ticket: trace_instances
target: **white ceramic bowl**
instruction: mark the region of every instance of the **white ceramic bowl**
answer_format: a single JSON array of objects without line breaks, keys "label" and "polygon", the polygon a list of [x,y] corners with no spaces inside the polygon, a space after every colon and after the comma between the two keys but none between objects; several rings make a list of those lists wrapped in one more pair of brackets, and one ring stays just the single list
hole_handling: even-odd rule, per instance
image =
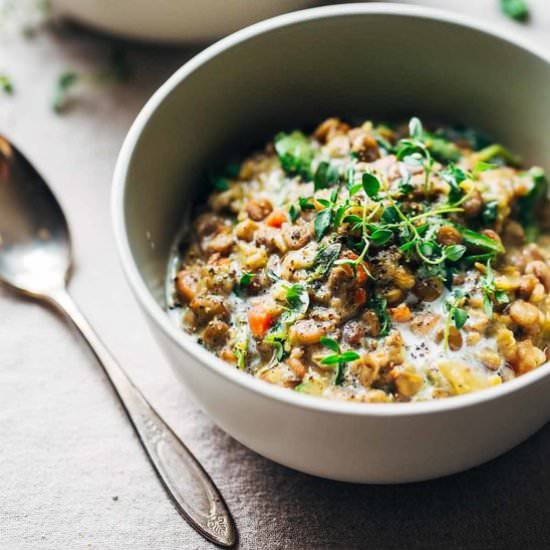
[{"label": "white ceramic bowl", "polygon": [[311,5],[313,0],[53,0],[56,12],[101,30],[136,39],[160,42],[182,42],[191,43],[211,40],[232,32],[261,19]]},{"label": "white ceramic bowl", "polygon": [[269,385],[223,363],[174,326],[164,310],[164,279],[169,247],[202,182],[205,169],[229,152],[244,152],[278,130],[295,128],[329,115],[361,115],[379,118],[417,115],[452,122],[459,121],[485,131],[524,155],[525,161],[550,166],[550,110],[543,98],[550,98],[550,61],[545,55],[460,16],[428,9],[386,4],[355,4],[314,9],[283,16],[251,26],[209,47],[175,73],[148,102],[130,130],[119,157],[114,178],[113,205],[115,231],[122,262],[130,284],[174,370],[206,413],[223,429],[251,449],[289,467],[328,478],[358,482],[391,483],[427,479],[467,469],[499,455],[532,434],[550,418],[550,366],[544,366],[513,381],[482,392],[430,402],[405,404],[359,404],[323,400]]}]

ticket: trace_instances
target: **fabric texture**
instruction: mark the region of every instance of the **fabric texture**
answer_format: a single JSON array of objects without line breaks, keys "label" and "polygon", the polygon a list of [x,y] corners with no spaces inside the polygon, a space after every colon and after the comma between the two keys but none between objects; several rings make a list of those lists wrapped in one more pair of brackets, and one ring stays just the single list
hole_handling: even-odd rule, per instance
[{"label": "fabric texture", "polygon": [[[480,468],[441,480],[402,486],[362,486],[327,481],[291,471],[254,454],[227,436],[190,402],[154,343],[120,270],[112,235],[109,205],[111,179],[116,156],[129,125],[149,95],[192,54],[191,50],[129,46],[130,63],[135,67],[134,79],[123,85],[78,84],[70,93],[73,99],[65,115],[54,115],[50,105],[56,79],[62,71],[73,68],[83,75],[102,70],[109,51],[107,39],[76,29],[59,34],[40,34],[30,41],[18,36],[0,37],[0,70],[14,77],[15,95],[0,97],[0,132],[17,142],[51,184],[66,211],[73,233],[75,269],[70,291],[96,329],[139,387],[200,459],[219,486],[237,520],[241,549],[308,549],[439,550],[443,548],[481,550],[550,548],[550,525],[546,519],[550,495],[550,426],[510,453]],[[17,298],[5,289],[0,290],[0,547],[4,550],[83,550],[201,550],[213,547],[192,530],[176,512],[156,478],[122,410],[90,352],[62,317],[38,304]],[[500,21],[513,32],[522,32],[550,45],[550,7],[545,0],[533,1],[533,28],[523,28],[500,17],[493,1],[436,2]]]}]

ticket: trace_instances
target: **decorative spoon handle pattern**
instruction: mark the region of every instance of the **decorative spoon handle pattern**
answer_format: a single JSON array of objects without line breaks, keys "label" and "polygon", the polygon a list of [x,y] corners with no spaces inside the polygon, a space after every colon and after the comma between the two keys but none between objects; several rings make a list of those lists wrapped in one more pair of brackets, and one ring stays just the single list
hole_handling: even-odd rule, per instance
[{"label": "decorative spoon handle pattern", "polygon": [[69,317],[82,335],[103,368],[130,419],[145,450],[154,468],[181,515],[207,539],[221,546],[230,547],[236,543],[236,531],[232,517],[222,497],[208,474],[189,450],[166,423],[162,419],[132,382],[99,338],[70,296],[65,290],[52,292],[49,298],[52,303]]}]

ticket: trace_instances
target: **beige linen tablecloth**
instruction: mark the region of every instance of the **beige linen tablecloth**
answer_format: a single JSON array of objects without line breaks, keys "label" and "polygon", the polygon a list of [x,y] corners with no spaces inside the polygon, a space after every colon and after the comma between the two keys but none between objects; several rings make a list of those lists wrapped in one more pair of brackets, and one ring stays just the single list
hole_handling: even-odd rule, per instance
[{"label": "beige linen tablecloth", "polygon": [[[506,456],[472,471],[435,482],[393,487],[360,486],[324,481],[291,471],[253,454],[219,430],[189,401],[150,336],[120,270],[112,236],[109,207],[111,176],[120,144],[135,114],[158,85],[192,54],[189,50],[131,46],[130,59],[136,70],[134,78],[126,85],[82,86],[72,109],[63,116],[53,114],[50,105],[56,75],[69,67],[90,75],[100,69],[109,51],[105,40],[79,30],[58,34],[41,34],[31,41],[12,35],[0,38],[0,72],[11,74],[17,91],[13,97],[0,96],[0,130],[19,144],[49,181],[63,204],[73,231],[76,270],[71,289],[77,301],[131,376],[204,464],[221,489],[237,521],[243,549],[363,549],[382,550],[462,548],[472,550],[550,548],[550,526],[547,517],[550,494],[550,428],[546,428]],[[60,317],[34,303],[22,301],[0,289],[0,549],[198,550],[211,547],[180,518],[161,488],[104,376],[83,344]],[[534,29],[523,29],[499,16],[492,1],[446,1],[447,5],[499,20],[512,32],[528,32],[535,40],[550,40],[550,10],[546,0],[534,1]]]}]

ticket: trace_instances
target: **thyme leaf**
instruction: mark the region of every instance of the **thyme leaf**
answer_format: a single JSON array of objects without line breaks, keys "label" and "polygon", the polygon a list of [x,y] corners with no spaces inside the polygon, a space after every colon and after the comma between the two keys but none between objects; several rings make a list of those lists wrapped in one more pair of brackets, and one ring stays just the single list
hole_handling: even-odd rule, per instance
[{"label": "thyme leaf", "polygon": [[334,354],[326,356],[321,360],[321,364],[329,366],[336,366],[335,372],[334,383],[339,386],[344,381],[344,370],[346,363],[359,359],[360,355],[356,352],[352,350],[341,352],[340,346],[336,340],[324,336],[320,341],[321,344],[330,350],[334,352]]}]

